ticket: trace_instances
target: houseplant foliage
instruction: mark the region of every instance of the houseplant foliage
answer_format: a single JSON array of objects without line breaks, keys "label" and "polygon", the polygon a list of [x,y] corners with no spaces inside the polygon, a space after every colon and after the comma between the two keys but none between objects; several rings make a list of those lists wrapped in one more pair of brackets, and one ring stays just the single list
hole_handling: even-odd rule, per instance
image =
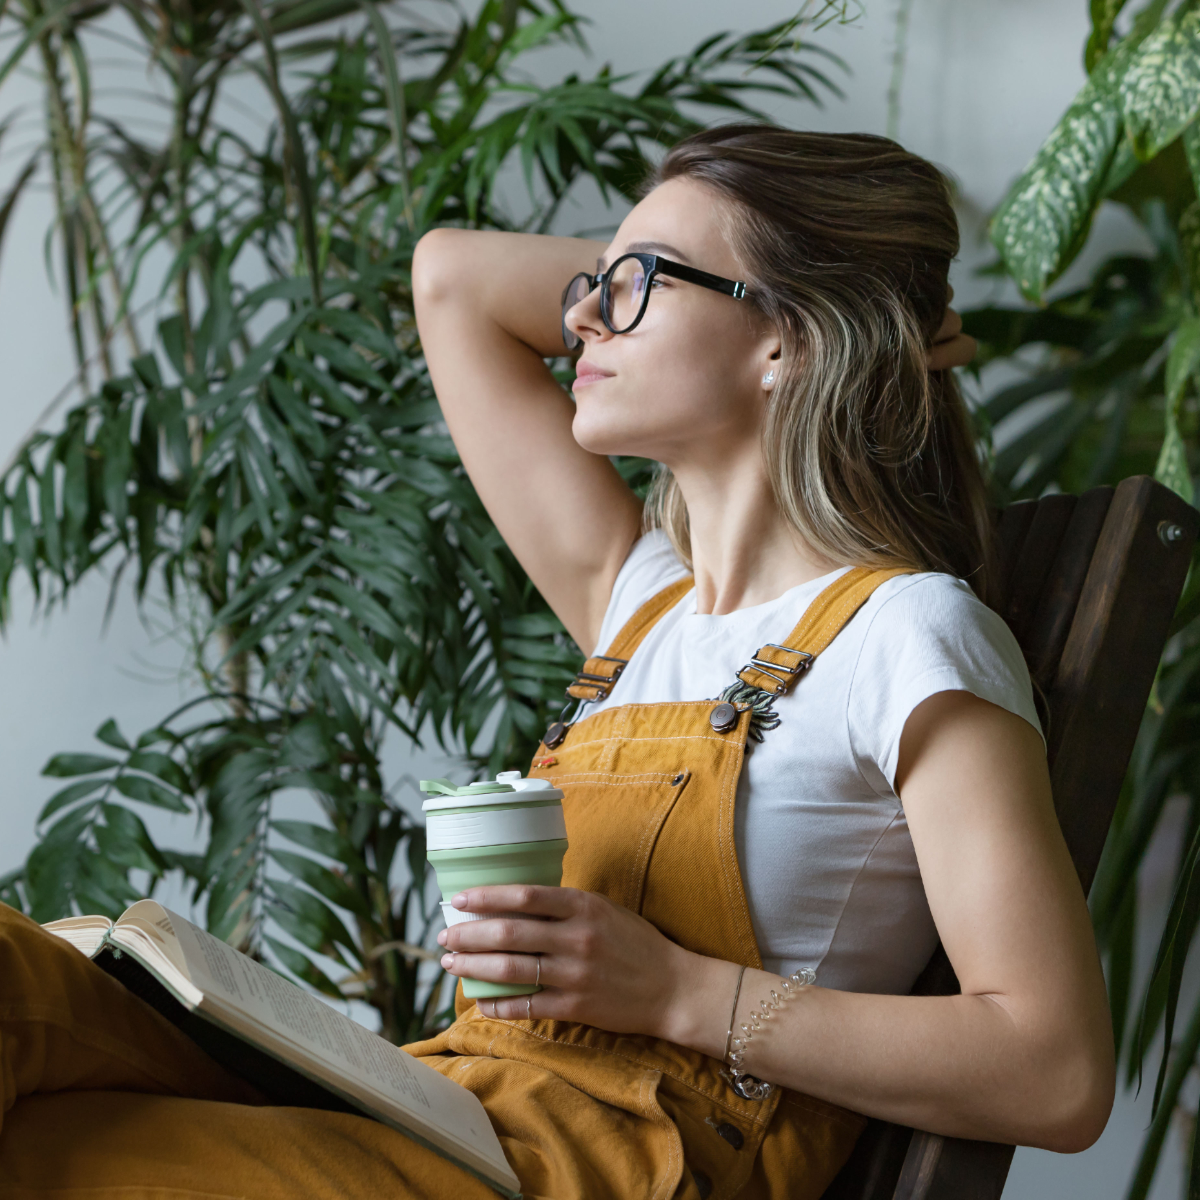
[{"label": "houseplant foliage", "polygon": [[[992,429],[1010,417],[1020,428],[997,439],[995,482],[1000,500],[1039,496],[1048,486],[1076,492],[1139,472],[1151,473],[1191,503],[1196,462],[1200,352],[1200,3],[1156,0],[1129,16],[1124,0],[1091,0],[1091,31],[1084,54],[1089,79],[997,211],[990,230],[1004,270],[1036,308],[993,306],[967,313],[966,325],[983,343],[978,367],[1012,355],[1027,368],[1026,377],[985,397],[979,410]],[[1200,1008],[1179,1012],[1183,967],[1200,923],[1200,740],[1200,572],[1192,565],[1090,900],[1100,944],[1106,956],[1117,1045],[1127,1085],[1140,1081],[1144,1064],[1154,1085],[1155,1113],[1127,1194],[1131,1200],[1146,1196],[1185,1083],[1200,1055]],[[1169,798],[1183,796],[1189,810],[1173,899],[1150,980],[1141,995],[1132,994],[1139,866]],[[1087,241],[1095,213],[1106,201],[1121,204],[1141,223],[1152,251],[1103,261],[1084,287],[1051,289]],[[1192,1146],[1188,1195],[1200,1195],[1200,1154]],[[1151,1045],[1162,1032],[1166,1049],[1158,1056]]]},{"label": "houseplant foliage", "polygon": [[[16,0],[0,10],[0,81],[23,60],[38,67],[46,92],[44,139],[0,206],[1,227],[19,190],[44,163],[55,189],[65,295],[87,397],[22,448],[0,483],[0,616],[21,573],[45,607],[61,602],[90,571],[132,579],[139,598],[161,588],[192,643],[204,694],[135,737],[106,721],[93,751],[57,754],[44,772],[65,782],[41,810],[40,839],[23,870],[0,882],[0,896],[44,920],[75,910],[115,913],[173,872],[184,874],[213,931],[336,999],[359,998],[376,1008],[385,1037],[412,1040],[440,1020],[444,980],[429,967],[424,830],[407,816],[380,762],[385,738],[429,735],[487,771],[525,765],[579,655],[487,520],[446,435],[416,339],[409,272],[415,240],[437,224],[546,230],[582,179],[609,196],[633,197],[653,153],[720,115],[760,115],[754,103],[837,91],[821,68],[837,61],[799,40],[803,19],[744,36],[720,34],[642,77],[573,73],[548,87],[532,82],[522,66],[533,51],[555,44],[583,48],[581,20],[558,0],[485,0],[469,15],[443,0],[418,20],[407,7],[342,0],[256,0],[182,7],[132,0],[91,4]],[[153,143],[95,106],[89,81],[95,39],[115,31],[162,83],[169,133]],[[148,806],[192,815],[204,848],[191,855],[158,845],[141,819]],[[272,119],[266,135],[249,138],[225,99],[231,85],[255,87]],[[272,801],[288,788],[308,792],[322,815],[314,822],[274,820]],[[132,314],[146,292],[162,298],[151,337]],[[522,194],[519,223],[501,201],[503,179]]]}]

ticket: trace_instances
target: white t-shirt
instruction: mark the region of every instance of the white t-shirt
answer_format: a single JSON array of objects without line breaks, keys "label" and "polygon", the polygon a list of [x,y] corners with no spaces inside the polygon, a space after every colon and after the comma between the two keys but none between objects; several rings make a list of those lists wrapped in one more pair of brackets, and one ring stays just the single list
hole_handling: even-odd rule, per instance
[{"label": "white t-shirt", "polygon": [[[1040,731],[1027,666],[1005,621],[976,598],[966,583],[946,574],[926,573],[892,578],[879,587],[775,709],[783,721],[758,744],[750,742],[737,793],[735,839],[745,892],[765,969],[785,975],[805,965],[814,968],[821,986],[861,992],[907,994],[937,942],[902,804],[892,788],[903,726],[915,707],[934,693],[963,689],[1019,715]],[[760,646],[785,639],[812,600],[848,567],[792,589],[773,601],[722,615],[697,615],[694,589],[686,594],[647,635],[607,700],[584,706],[581,717],[612,705],[717,698]],[[638,540],[616,579],[596,650],[603,653],[622,626],[644,601],[687,573],[661,530]]]}]

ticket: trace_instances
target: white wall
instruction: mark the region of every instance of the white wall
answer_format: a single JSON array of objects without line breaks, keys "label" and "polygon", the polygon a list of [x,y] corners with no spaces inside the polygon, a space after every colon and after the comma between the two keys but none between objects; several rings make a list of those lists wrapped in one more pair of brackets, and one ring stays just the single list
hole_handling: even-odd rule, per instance
[{"label": "white wall", "polygon": [[[1086,0],[915,0],[899,130],[902,142],[948,169],[959,182],[965,244],[953,278],[961,304],[979,301],[989,291],[970,271],[991,254],[981,239],[982,223],[1082,82],[1081,53],[1086,26]],[[146,727],[188,690],[177,674],[183,658],[178,647],[150,636],[123,594],[107,636],[100,636],[104,591],[97,580],[48,622],[31,623],[28,599],[20,600],[0,656],[0,873],[20,862],[31,842],[35,810],[52,789],[37,773],[50,754],[65,748],[85,748],[93,730],[112,714],[130,731]],[[45,196],[33,194],[22,203],[0,265],[0,459],[5,458],[47,401],[72,374],[61,303],[45,282],[41,245],[50,211]],[[800,0],[766,0],[735,6],[713,0],[608,0],[578,5],[595,22],[589,32],[597,63],[611,60],[619,71],[648,67],[689,48],[709,31],[763,24],[792,15]],[[846,101],[830,100],[823,112],[808,106],[776,107],[777,118],[817,129],[885,132],[895,0],[865,0],[866,15],[849,28],[828,27],[817,39],[847,59],[853,74],[843,78]],[[1107,1132],[1094,1149],[1072,1158],[1019,1150],[1005,1197],[1090,1197],[1102,1200],[1121,1197],[1148,1113],[1145,1099],[1136,1104],[1122,1098]],[[1099,221],[1096,239],[1106,249],[1139,244],[1131,225],[1113,212]],[[34,85],[17,81],[0,92],[0,115],[37,97]],[[581,228],[608,220],[592,197],[562,221],[564,228]],[[1180,1193],[1177,1151],[1156,1182],[1155,1200]],[[546,78],[569,60],[565,51],[546,52],[536,72]],[[1077,278],[1099,251],[1092,251],[1071,273]]]}]

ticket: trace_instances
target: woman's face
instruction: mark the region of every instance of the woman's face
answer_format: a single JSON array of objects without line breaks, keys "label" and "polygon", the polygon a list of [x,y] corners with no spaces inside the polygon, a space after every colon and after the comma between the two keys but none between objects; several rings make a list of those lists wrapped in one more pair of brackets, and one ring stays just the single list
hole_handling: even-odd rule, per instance
[{"label": "woman's face", "polygon": [[[647,309],[641,322],[629,334],[613,335],[601,320],[598,288],[566,313],[566,323],[584,342],[574,389],[576,404],[573,431],[578,443],[593,453],[645,456],[675,467],[728,453],[743,442],[756,445],[766,396],[761,376],[773,366],[778,373],[779,337],[769,323],[751,304],[673,277],[658,275],[652,285]],[[597,268],[606,269],[621,255],[635,250],[651,253],[736,281],[746,276],[723,232],[724,201],[700,183],[675,178],[659,186],[629,212]]]}]

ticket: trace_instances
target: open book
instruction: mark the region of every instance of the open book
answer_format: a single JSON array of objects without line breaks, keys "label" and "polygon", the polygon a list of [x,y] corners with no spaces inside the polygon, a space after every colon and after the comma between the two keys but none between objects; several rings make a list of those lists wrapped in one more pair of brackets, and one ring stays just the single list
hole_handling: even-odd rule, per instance
[{"label": "open book", "polygon": [[507,1197],[519,1198],[520,1187],[480,1101],[469,1091],[291,983],[156,902],[146,899],[131,906],[116,922],[92,915],[48,923],[44,928],[72,944],[184,1031],[214,1059],[255,1085],[276,1104],[363,1113],[393,1127],[459,1165]]}]

